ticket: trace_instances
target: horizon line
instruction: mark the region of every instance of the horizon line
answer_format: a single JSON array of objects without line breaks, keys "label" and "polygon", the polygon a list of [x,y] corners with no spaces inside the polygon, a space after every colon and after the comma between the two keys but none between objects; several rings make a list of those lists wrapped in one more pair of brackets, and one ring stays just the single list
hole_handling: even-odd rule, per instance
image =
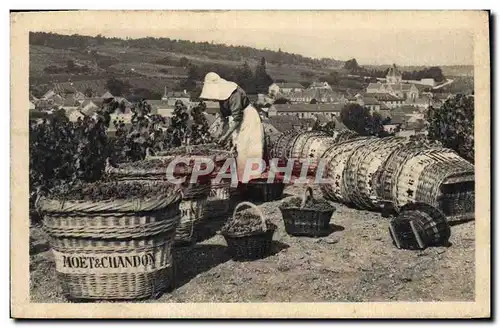
[{"label": "horizon line", "polygon": [[[197,44],[204,43],[229,47],[245,47],[261,51],[267,51],[278,52],[280,48],[278,50],[270,49],[266,47],[262,48],[241,44],[222,43],[213,41],[195,41],[187,39],[182,39],[167,37],[146,36],[134,37],[126,36],[126,37],[114,35],[105,35],[101,33],[97,33],[96,35],[86,34],[80,34],[76,33],[70,34],[60,32],[46,31],[31,31],[28,33],[48,33],[67,36],[79,36],[96,38],[98,34],[101,35],[105,38],[113,38],[125,41],[128,39],[137,40],[149,38],[160,39],[168,39],[178,41],[185,41],[192,42]],[[322,59],[339,61],[344,62],[355,58],[360,66],[391,66],[395,64],[400,67],[406,67],[419,66],[430,67],[435,66],[442,67],[465,66],[470,66],[474,67],[474,63],[466,64],[431,64],[433,65],[425,64],[400,64],[392,62],[384,63],[362,63],[355,57],[351,57],[348,59],[340,59],[332,57],[321,57],[309,56],[295,52],[282,51],[282,52],[293,55],[299,55],[305,58],[316,60],[322,60]]]}]

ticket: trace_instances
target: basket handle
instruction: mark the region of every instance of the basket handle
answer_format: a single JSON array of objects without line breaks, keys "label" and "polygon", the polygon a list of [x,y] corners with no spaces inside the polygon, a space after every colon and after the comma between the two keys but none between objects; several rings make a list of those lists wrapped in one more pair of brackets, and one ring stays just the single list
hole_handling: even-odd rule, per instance
[{"label": "basket handle", "polygon": [[313,194],[312,188],[309,185],[304,192],[302,198],[301,208],[304,208],[308,199],[310,198],[312,200],[314,199]]},{"label": "basket handle", "polygon": [[239,203],[235,208],[233,212],[233,217],[234,217],[240,207],[245,206],[245,205],[253,208],[258,212],[260,219],[261,217],[261,222],[263,230],[263,231],[267,231],[267,227],[264,216],[260,208],[254,204],[250,202],[246,201]]}]

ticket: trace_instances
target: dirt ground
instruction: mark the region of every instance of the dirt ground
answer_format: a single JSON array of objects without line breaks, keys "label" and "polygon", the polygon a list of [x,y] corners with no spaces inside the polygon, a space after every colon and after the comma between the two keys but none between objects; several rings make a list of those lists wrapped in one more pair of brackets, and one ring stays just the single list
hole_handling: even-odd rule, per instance
[{"label": "dirt ground", "polygon": [[[177,270],[177,287],[173,292],[163,294],[160,298],[145,302],[308,302],[333,301],[346,302],[378,301],[474,301],[475,254],[474,222],[453,225],[449,247],[437,247],[419,251],[399,250],[393,245],[388,232],[388,219],[382,218],[379,213],[355,210],[334,202],[336,209],[331,221],[333,231],[329,236],[321,238],[293,237],[286,234],[278,206],[280,200],[259,205],[264,213],[278,228],[274,235],[273,253],[266,258],[250,262],[234,262],[227,254],[223,236],[216,235],[192,247],[175,248],[174,254]],[[67,302],[61,294],[55,275],[55,267],[45,236],[39,227],[32,227],[30,237],[34,240],[30,263],[31,302]],[[285,188],[285,195],[301,195],[304,187],[295,185]],[[320,196],[320,191],[316,189],[315,194]]]}]

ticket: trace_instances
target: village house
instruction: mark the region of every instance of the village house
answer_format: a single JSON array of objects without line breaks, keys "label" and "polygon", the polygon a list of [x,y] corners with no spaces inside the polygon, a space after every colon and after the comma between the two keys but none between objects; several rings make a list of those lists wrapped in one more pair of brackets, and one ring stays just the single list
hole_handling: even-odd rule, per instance
[{"label": "village house", "polygon": [[385,110],[389,109],[386,105],[377,100],[376,98],[371,96],[370,94],[366,95],[359,93],[354,96],[355,97],[349,98],[350,102],[359,104],[361,106],[365,107],[369,109],[371,114],[375,112],[380,112],[381,110]]},{"label": "village house", "polygon": [[151,106],[152,112],[152,113],[160,115],[164,117],[172,117],[174,112],[174,106],[170,105],[169,105],[168,101],[162,100],[146,100],[147,103]]},{"label": "village house", "polygon": [[180,92],[174,91],[167,92],[167,88],[165,87],[164,91],[164,95],[162,96],[161,100],[165,102],[170,106],[175,106],[175,102],[179,100],[181,101],[189,108],[191,107],[190,94],[185,90],[184,90]]},{"label": "village house", "polygon": [[337,104],[275,104],[274,107],[276,110],[276,115],[269,115],[269,117],[274,116],[294,116],[305,119],[308,118],[313,118],[315,114],[321,114],[330,119],[336,116],[339,116],[342,109],[344,105],[339,103]]},{"label": "village house", "polygon": [[332,89],[328,82],[313,82],[309,87],[309,89],[313,89],[313,90],[317,89],[324,90],[332,90]]},{"label": "village house", "polygon": [[286,83],[274,83],[268,88],[271,90],[278,90],[278,93],[285,95],[290,93],[292,92],[296,92],[303,91],[304,87],[299,83],[288,83],[284,82]]},{"label": "village house", "polygon": [[386,106],[388,108],[393,108],[404,105],[404,99],[393,95],[388,93],[371,93],[368,95],[374,98],[382,104]]},{"label": "village house", "polygon": [[375,83],[371,83],[367,86],[366,93],[385,93],[390,94],[396,97],[405,99],[406,100],[415,100],[419,98],[419,89],[412,83],[403,83],[402,78],[402,73],[398,69],[394,63],[393,66],[390,68],[386,77],[386,82],[384,83],[379,82]]},{"label": "village house", "polygon": [[330,89],[321,89],[309,89],[301,91],[295,92],[290,93],[286,98],[292,103],[309,103],[313,102],[320,103],[329,103],[346,102],[346,99],[343,94],[341,94]]}]

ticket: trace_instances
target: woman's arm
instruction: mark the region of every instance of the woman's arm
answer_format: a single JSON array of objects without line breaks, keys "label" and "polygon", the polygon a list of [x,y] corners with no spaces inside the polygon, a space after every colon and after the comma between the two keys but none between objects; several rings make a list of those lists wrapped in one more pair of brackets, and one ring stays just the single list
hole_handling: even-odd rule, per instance
[{"label": "woman's arm", "polygon": [[242,98],[245,97],[244,93],[238,90],[233,94],[231,96],[228,100],[228,105],[231,111],[232,120],[229,121],[229,125],[228,129],[225,134],[219,138],[219,143],[223,144],[227,142],[227,139],[231,136],[234,131],[240,127],[243,119],[243,114],[245,106],[244,101]]}]

